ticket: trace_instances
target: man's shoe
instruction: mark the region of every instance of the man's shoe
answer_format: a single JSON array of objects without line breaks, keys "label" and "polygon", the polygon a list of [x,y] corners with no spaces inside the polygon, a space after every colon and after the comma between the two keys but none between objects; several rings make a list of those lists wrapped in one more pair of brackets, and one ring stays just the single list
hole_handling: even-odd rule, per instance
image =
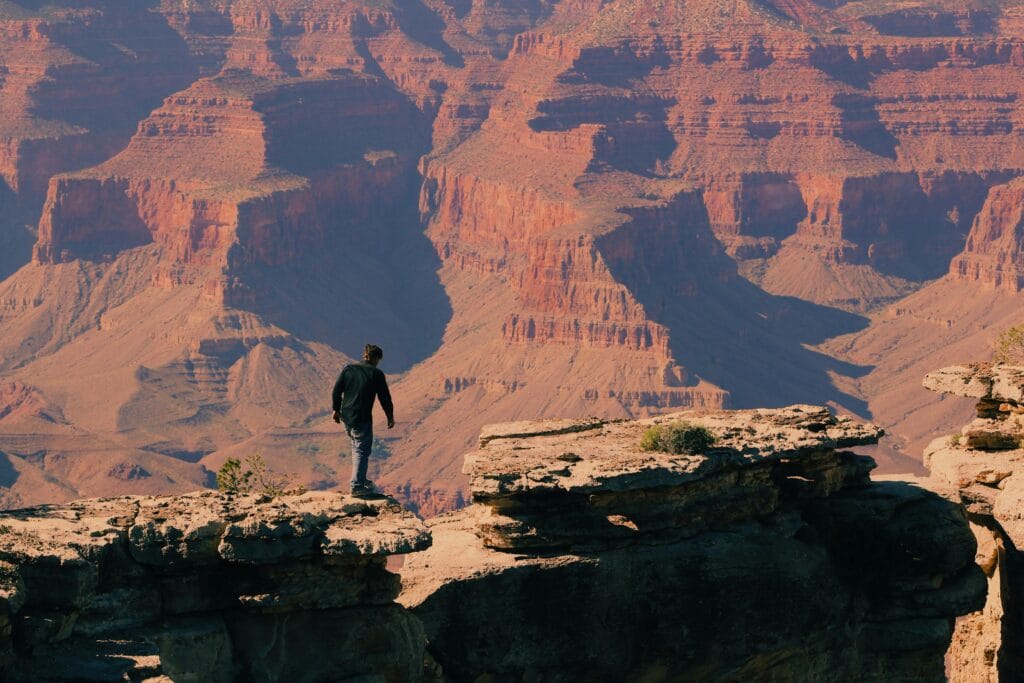
[{"label": "man's shoe", "polygon": [[367,480],[365,483],[352,485],[350,492],[352,496],[361,497],[365,497],[381,495],[379,490],[375,486],[372,481]]}]

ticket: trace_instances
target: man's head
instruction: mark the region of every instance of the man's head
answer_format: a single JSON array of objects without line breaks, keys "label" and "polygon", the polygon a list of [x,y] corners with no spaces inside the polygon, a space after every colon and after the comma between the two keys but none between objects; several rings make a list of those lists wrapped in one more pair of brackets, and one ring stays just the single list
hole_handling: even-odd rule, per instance
[{"label": "man's head", "polygon": [[375,366],[378,364],[383,357],[383,352],[380,347],[372,344],[368,344],[364,347],[363,360]]}]

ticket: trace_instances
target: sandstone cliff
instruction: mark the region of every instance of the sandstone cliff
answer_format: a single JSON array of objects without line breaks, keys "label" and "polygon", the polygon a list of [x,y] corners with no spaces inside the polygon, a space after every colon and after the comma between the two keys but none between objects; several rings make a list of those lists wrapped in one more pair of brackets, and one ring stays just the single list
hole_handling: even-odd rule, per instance
[{"label": "sandstone cliff", "polygon": [[[498,88],[489,92],[489,114],[473,135],[454,148],[431,152],[424,164],[423,208],[453,308],[449,332],[437,354],[413,371],[402,385],[430,410],[412,435],[419,443],[386,469],[385,478],[417,487],[414,474],[444,461],[446,478],[457,469],[440,450],[440,425],[460,424],[451,435],[467,441],[484,421],[525,415],[520,405],[544,406],[546,414],[638,415],[648,411],[725,402],[738,407],[810,400],[835,404],[896,426],[901,436],[879,457],[889,470],[915,468],[914,445],[936,424],[930,416],[902,411],[894,375],[919,356],[929,369],[951,344],[950,335],[933,336],[927,316],[955,320],[957,340],[973,350],[983,348],[993,316],[967,321],[961,310],[988,311],[975,279],[954,292],[928,292],[937,310],[901,321],[934,348],[901,351],[891,310],[879,311],[946,273],[991,190],[1019,173],[1018,100],[1022,51],[1013,8],[888,5],[737,1],[676,3],[655,9],[643,3],[555,6],[550,19],[516,38]],[[535,396],[523,369],[537,356],[562,369],[556,400]],[[631,368],[646,368],[640,378],[612,375],[602,366],[629,353]],[[865,327],[870,339],[852,349],[844,336]],[[431,401],[430,386],[462,386]],[[564,394],[564,386],[580,387],[589,403]],[[566,368],[562,346],[568,346],[575,362]],[[491,303],[486,311],[478,296],[482,288]],[[868,319],[840,312],[878,312]],[[808,349],[838,336],[818,353]]]},{"label": "sandstone cliff", "polygon": [[51,175],[100,163],[122,149],[139,120],[166,95],[186,85],[197,76],[197,68],[182,38],[172,30],[163,16],[138,3],[117,1],[67,4],[59,6],[6,2],[0,10],[0,206],[4,215],[0,222],[0,277],[6,277],[26,263],[32,240],[25,226],[35,224]]},{"label": "sandstone cliff", "polygon": [[989,287],[1005,289],[1014,292],[1019,292],[1024,284],[1024,216],[1021,209],[1024,181],[1016,180],[1010,183],[993,188],[981,212],[977,217],[968,236],[964,253],[955,258],[951,265],[951,274],[957,278],[982,282]]},{"label": "sandstone cliff", "polygon": [[424,637],[420,623],[394,602],[400,580],[385,567],[387,555],[424,549],[431,541],[422,523],[391,501],[366,502],[330,494],[308,494],[261,501],[254,495],[231,497],[202,493],[177,497],[99,499],[77,502],[65,507],[31,508],[4,514],[0,544],[2,580],[0,608],[0,668],[6,680],[143,680],[205,681],[341,680],[359,676],[378,676],[377,680],[410,681],[421,677]]},{"label": "sandstone cliff", "polygon": [[[325,493],[289,494],[273,499],[206,492],[178,496],[106,498],[0,513],[0,670],[7,680],[337,680],[414,681],[533,680],[941,681],[954,617],[982,607],[985,583],[962,507],[907,483],[871,483],[871,459],[843,450],[878,440],[880,429],[804,405],[781,409],[687,412],[643,421],[551,420],[489,426],[465,461],[475,504],[425,525],[390,499],[367,501]],[[705,452],[687,455],[640,451],[638,442],[645,427],[684,418],[709,429],[716,441]],[[406,554],[401,579],[386,569],[386,555]]]},{"label": "sandstone cliff", "polygon": [[1024,420],[1024,368],[1004,365],[976,364],[950,367],[926,376],[924,386],[934,391],[977,399],[976,418],[957,433],[935,439],[925,452],[925,463],[931,472],[930,485],[966,507],[978,545],[977,563],[988,575],[988,599],[983,610],[960,619],[949,656],[950,681],[1018,681],[1024,668],[1024,622],[1021,618],[1024,592],[1021,549],[1023,541],[1021,522],[1024,511]]},{"label": "sandstone cliff", "polygon": [[[982,573],[973,563],[974,544],[962,508],[908,483],[870,483],[871,460],[840,449],[876,441],[878,428],[832,417],[824,408],[795,406],[778,410],[684,413],[638,422],[562,421],[515,423],[484,430],[479,450],[465,457],[474,505],[428,522],[434,541],[430,550],[410,556],[403,567],[402,603],[424,622],[431,653],[451,680],[794,680],[944,680],[943,655],[952,634],[952,617],[980,607],[985,588]],[[644,427],[682,418],[709,429],[718,439],[705,454],[689,456],[639,452],[637,445]]]}]

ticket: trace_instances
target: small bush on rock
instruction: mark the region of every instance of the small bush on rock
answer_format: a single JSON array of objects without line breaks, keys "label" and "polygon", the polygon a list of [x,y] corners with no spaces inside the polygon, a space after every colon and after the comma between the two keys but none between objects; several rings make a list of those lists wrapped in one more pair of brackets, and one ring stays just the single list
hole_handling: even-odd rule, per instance
[{"label": "small bush on rock", "polygon": [[225,493],[245,493],[251,490],[252,486],[252,472],[248,470],[243,470],[240,461],[234,458],[228,458],[218,471],[216,477],[216,481],[218,490]]},{"label": "small bush on rock", "polygon": [[715,442],[715,437],[706,428],[693,425],[687,422],[676,422],[668,424],[652,426],[645,431],[640,442],[640,448],[644,451],[659,451],[677,454],[695,454],[702,453]]},{"label": "small bush on rock", "polygon": [[305,488],[300,486],[290,490],[291,476],[277,473],[270,469],[261,455],[255,454],[246,458],[247,468],[243,469],[242,463],[238,459],[228,458],[218,472],[216,478],[218,490],[224,493],[239,494],[245,494],[255,492],[266,497],[273,498],[289,493],[305,493]]},{"label": "small bush on rock", "polygon": [[1024,365],[1024,323],[1010,328],[1001,333],[995,343],[995,347],[992,361],[999,363],[1007,363],[1015,365]]}]

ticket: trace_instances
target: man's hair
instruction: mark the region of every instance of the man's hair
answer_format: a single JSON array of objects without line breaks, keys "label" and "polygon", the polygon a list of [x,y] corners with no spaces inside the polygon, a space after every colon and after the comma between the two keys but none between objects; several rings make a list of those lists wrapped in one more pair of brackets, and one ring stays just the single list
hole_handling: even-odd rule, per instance
[{"label": "man's hair", "polygon": [[383,355],[382,349],[378,346],[371,344],[366,344],[364,348],[363,357],[364,361],[369,362],[382,359]]}]

